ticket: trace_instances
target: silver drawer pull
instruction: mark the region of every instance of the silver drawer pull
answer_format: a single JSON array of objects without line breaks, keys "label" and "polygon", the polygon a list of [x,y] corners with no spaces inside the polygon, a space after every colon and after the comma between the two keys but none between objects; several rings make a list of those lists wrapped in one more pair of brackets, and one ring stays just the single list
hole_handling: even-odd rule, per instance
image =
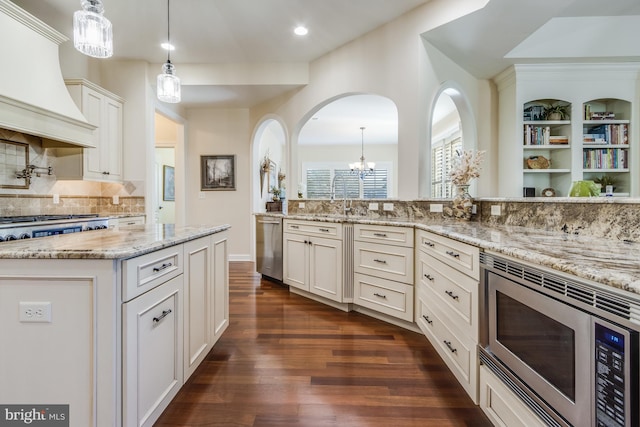
[{"label": "silver drawer pull", "polygon": [[379,293],[374,293],[374,296],[381,298],[386,299],[386,295],[378,294]]},{"label": "silver drawer pull", "polygon": [[429,241],[424,241],[424,243],[423,241],[424,245],[431,247],[434,247],[435,245],[435,244]]},{"label": "silver drawer pull", "polygon": [[374,236],[379,237],[385,237],[386,239],[387,235],[384,233],[373,233]]},{"label": "silver drawer pull", "polygon": [[166,310],[163,310],[161,315],[157,317],[154,317],[153,320],[154,323],[158,323],[159,322],[172,312],[171,308]]},{"label": "silver drawer pull", "polygon": [[290,225],[290,228],[295,229],[299,229],[299,226],[297,225]]},{"label": "silver drawer pull", "polygon": [[459,298],[459,296],[454,294],[452,291],[445,291],[446,294],[450,297],[455,300],[458,300]]},{"label": "silver drawer pull", "polygon": [[433,325],[433,322],[428,316],[424,315],[422,317],[424,318],[427,323],[431,325],[432,323]]},{"label": "silver drawer pull", "polygon": [[387,264],[386,260],[374,259],[373,261],[377,263],[383,264]]},{"label": "silver drawer pull", "polygon": [[452,353],[457,353],[457,349],[452,347],[451,342],[449,341],[443,340],[444,343]]},{"label": "silver drawer pull", "polygon": [[446,255],[447,254],[455,258],[459,258],[460,256],[461,255],[452,251],[446,251]]},{"label": "silver drawer pull", "polygon": [[154,267],[153,270],[154,272],[158,272],[166,269],[172,266],[174,264],[170,263],[164,263],[159,267]]},{"label": "silver drawer pull", "polygon": [[322,232],[328,232],[331,230],[324,228],[320,228],[319,230]]},{"label": "silver drawer pull", "polygon": [[434,277],[432,277],[432,276],[428,274],[424,274],[424,276],[427,280],[432,281],[434,281]]}]

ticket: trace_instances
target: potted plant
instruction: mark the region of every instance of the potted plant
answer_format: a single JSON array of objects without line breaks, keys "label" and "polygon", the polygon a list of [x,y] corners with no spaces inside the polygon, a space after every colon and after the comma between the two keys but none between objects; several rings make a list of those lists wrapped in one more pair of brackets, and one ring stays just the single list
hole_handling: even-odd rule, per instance
[{"label": "potted plant", "polygon": [[273,201],[278,201],[280,200],[280,196],[281,190],[275,186],[272,186],[269,192],[273,195],[272,198]]},{"label": "potted plant", "polygon": [[597,177],[593,180],[598,186],[599,184],[601,189],[606,189],[607,186],[612,186],[612,189],[615,190],[616,179],[614,177],[607,175],[602,175],[601,177]]},{"label": "potted plant", "polygon": [[557,104],[551,104],[553,105],[546,106],[543,111],[542,116],[547,120],[563,120],[569,118],[569,105]]}]

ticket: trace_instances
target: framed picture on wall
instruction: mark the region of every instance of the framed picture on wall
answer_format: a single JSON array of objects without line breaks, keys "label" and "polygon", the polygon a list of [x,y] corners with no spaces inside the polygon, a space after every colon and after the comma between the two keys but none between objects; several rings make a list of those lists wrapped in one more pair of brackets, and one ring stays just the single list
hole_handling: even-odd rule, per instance
[{"label": "framed picture on wall", "polygon": [[163,201],[175,201],[175,171],[173,166],[163,165]]},{"label": "framed picture on wall", "polygon": [[201,158],[201,191],[222,190],[236,190],[235,167],[235,155],[203,155]]}]

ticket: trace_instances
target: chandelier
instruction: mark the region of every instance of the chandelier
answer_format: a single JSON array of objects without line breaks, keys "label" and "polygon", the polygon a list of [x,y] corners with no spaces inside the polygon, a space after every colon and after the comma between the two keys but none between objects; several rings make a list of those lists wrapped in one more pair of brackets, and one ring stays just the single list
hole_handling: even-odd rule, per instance
[{"label": "chandelier", "polygon": [[157,76],[157,96],[160,101],[168,103],[179,103],[181,100],[181,92],[180,79],[175,74],[175,67],[171,64],[170,57],[171,46],[170,39],[170,13],[169,0],[167,0],[167,50],[168,54],[167,58],[167,62],[162,65],[162,73]]},{"label": "chandelier", "polygon": [[364,155],[364,133],[365,127],[360,127],[362,137],[362,141],[361,156],[359,162],[350,163],[349,165],[352,174],[357,175],[361,179],[370,174],[373,173],[375,166],[375,162],[366,162]]},{"label": "chandelier", "polygon": [[97,58],[107,58],[113,56],[113,38],[111,22],[103,16],[104,8],[102,4],[102,0],[81,0],[81,5],[83,9],[75,12],[73,18],[74,47],[83,54]]}]

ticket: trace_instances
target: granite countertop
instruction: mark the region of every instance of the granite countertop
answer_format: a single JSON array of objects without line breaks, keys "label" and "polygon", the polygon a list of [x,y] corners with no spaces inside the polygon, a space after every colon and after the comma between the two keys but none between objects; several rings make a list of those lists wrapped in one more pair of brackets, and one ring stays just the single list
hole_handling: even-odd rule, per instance
[{"label": "granite countertop", "polygon": [[0,259],[125,259],[151,252],[201,237],[230,229],[229,225],[212,226],[208,225],[192,226],[176,226],[172,224],[164,224],[151,225],[147,224],[123,227],[118,229],[95,230],[86,232],[52,236],[41,238],[4,242],[0,244]]},{"label": "granite countertop", "polygon": [[570,274],[577,277],[640,295],[640,243],[636,243],[577,235],[554,231],[540,230],[522,227],[484,225],[480,223],[450,220],[434,222],[418,222],[407,219],[374,219],[350,216],[293,215],[271,214],[257,214],[257,215],[276,216],[299,220],[313,220],[327,222],[360,223],[377,225],[408,226],[432,232],[497,253]]}]

